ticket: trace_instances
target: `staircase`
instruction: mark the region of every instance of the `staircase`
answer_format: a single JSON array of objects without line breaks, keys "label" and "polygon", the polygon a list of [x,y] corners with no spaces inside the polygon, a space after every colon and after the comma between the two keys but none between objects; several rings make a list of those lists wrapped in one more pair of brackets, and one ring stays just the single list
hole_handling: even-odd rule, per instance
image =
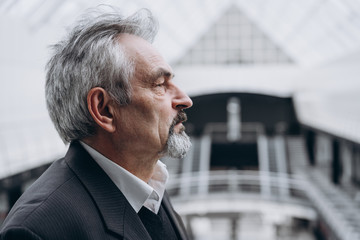
[{"label": "staircase", "polygon": [[301,174],[309,180],[309,197],[314,203],[314,204],[339,239],[344,240],[360,240],[360,209],[354,200],[341,189],[333,184],[317,169],[313,168],[309,168]]},{"label": "staircase", "polygon": [[306,152],[305,143],[302,137],[288,137],[287,142],[291,169],[294,174],[301,176],[308,181],[308,196],[314,205],[315,208],[319,211],[320,215],[339,240],[360,240],[360,209],[355,200],[350,197],[345,191],[332,183],[319,169],[309,166]]}]

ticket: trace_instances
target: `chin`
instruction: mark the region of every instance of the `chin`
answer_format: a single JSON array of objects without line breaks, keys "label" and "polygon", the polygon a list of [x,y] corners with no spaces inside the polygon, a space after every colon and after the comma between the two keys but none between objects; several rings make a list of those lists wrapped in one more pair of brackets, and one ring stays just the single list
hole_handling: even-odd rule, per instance
[{"label": "chin", "polygon": [[180,133],[184,132],[185,131],[185,127],[181,122],[180,124],[175,126],[174,130],[176,130],[174,132],[179,134]]},{"label": "chin", "polygon": [[178,133],[175,128],[173,132],[174,133],[170,133],[166,144],[160,154],[161,154],[163,158],[164,156],[174,158],[182,158],[184,157],[191,146],[191,142],[189,136],[184,132],[185,128],[185,127],[182,126]]}]

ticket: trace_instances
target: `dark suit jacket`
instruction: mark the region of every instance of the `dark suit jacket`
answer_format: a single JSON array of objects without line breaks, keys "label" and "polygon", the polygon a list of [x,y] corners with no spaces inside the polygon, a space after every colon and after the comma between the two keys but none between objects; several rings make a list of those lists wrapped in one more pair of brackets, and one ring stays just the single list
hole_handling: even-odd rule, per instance
[{"label": "dark suit jacket", "polygon": [[[98,240],[113,239],[144,240],[151,239],[138,216],[124,196],[110,179],[78,142],[74,142],[70,146],[65,157],[53,163],[45,172],[21,197],[14,206],[3,224],[0,233],[0,239],[42,239],[46,240],[61,239],[73,240],[78,239],[94,239]],[[162,205],[169,217],[180,239],[187,239],[184,227],[179,217],[173,209],[167,195],[165,194]]]}]

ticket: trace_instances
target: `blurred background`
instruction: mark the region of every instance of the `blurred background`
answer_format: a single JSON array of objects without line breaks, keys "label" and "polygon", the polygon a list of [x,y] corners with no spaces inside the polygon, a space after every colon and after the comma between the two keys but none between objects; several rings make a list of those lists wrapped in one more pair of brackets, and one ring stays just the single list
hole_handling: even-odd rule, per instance
[{"label": "blurred background", "polygon": [[62,38],[68,28],[85,9],[101,4],[110,4],[122,10],[126,16],[141,8],[149,8],[159,20],[160,32],[154,44],[172,66],[176,74],[175,81],[193,98],[194,106],[188,110],[187,132],[192,137],[193,147],[185,159],[164,159],[172,176],[167,188],[175,207],[182,217],[193,240],[320,240],[324,239],[351,240],[360,239],[360,0],[354,0],[157,0],[116,0],[110,1],[88,0],[0,0],[0,79],[2,86],[0,100],[0,225],[11,207],[25,189],[56,159],[64,155],[66,148],[58,136],[47,114],[44,96],[45,66],[50,54],[49,46]]}]

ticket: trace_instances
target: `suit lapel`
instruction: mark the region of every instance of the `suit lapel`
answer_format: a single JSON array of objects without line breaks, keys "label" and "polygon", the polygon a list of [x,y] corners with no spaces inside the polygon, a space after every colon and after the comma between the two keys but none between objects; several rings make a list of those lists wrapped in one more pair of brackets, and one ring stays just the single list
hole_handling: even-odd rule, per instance
[{"label": "suit lapel", "polygon": [[72,142],[65,157],[65,159],[69,166],[84,185],[93,199],[99,210],[104,220],[106,227],[111,231],[119,235],[124,237],[124,239],[147,239],[151,240],[151,239],[136,213],[121,192],[101,168],[78,142]]},{"label": "suit lapel", "polygon": [[186,232],[186,230],[180,217],[175,211],[172,206],[166,191],[163,198],[162,204],[170,220],[176,229],[175,230],[178,234],[181,240],[187,240],[188,238]]}]

